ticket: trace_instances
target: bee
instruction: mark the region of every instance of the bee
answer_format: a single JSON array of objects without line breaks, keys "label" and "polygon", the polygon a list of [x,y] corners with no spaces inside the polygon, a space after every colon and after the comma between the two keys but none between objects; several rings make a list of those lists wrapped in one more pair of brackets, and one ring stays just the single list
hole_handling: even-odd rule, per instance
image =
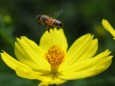
[{"label": "bee", "polygon": [[[45,26],[47,31],[50,32],[50,28],[53,27],[60,27],[64,25],[61,23],[62,22],[54,18],[50,17],[47,15],[40,15],[38,14],[36,18],[38,24],[40,25],[44,25]],[[57,16],[61,14],[62,12],[62,10],[58,11],[54,14]]]}]

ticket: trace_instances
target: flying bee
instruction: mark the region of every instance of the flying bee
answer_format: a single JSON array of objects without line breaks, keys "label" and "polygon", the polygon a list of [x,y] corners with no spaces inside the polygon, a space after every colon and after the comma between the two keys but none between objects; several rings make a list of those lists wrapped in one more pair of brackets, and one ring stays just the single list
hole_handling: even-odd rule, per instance
[{"label": "flying bee", "polygon": [[[41,25],[45,25],[46,29],[46,31],[47,29],[49,33],[50,32],[50,28],[53,27],[60,27],[64,24],[60,23],[62,22],[54,18],[50,17],[47,15],[37,15],[36,19],[38,24]],[[58,11],[54,14],[57,16],[61,14],[62,12],[62,10]]]}]

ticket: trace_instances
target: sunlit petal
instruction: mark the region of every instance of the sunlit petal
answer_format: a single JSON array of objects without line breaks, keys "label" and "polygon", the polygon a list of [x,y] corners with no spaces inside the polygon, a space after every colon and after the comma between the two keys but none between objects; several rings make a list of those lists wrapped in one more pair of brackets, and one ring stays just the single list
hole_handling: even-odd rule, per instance
[{"label": "sunlit petal", "polygon": [[30,66],[35,69],[50,70],[50,66],[46,59],[43,57],[45,57],[45,53],[36,43],[29,39],[24,36],[22,36],[21,39],[17,39],[17,42],[15,42],[15,54],[18,59],[25,64],[29,65]]},{"label": "sunlit petal", "polygon": [[16,60],[8,54],[5,52],[1,53],[1,56],[4,62],[11,68],[15,70],[17,67],[21,67],[25,69],[32,69],[30,67]]},{"label": "sunlit petal", "polygon": [[68,72],[64,72],[62,76],[59,77],[63,79],[68,79],[66,80],[71,79],[69,80],[74,79],[79,79],[91,77],[96,75],[102,72],[107,69],[110,65],[112,60],[111,61],[112,56],[108,56],[110,57],[104,57],[107,59],[105,59],[101,62],[92,66],[86,68],[82,70],[78,70],[73,72],[66,71]]},{"label": "sunlit petal", "polygon": [[41,38],[40,43],[40,47],[41,47],[45,50],[47,51],[51,46],[56,45],[60,46],[65,52],[67,50],[68,44],[66,38],[64,34],[63,29],[56,30],[58,29],[54,28],[54,30],[50,30],[50,34],[49,32],[45,32]]},{"label": "sunlit petal", "polygon": [[83,36],[76,40],[69,49],[67,53],[64,61],[60,66],[60,70],[62,70],[70,66],[74,63],[79,61],[88,59],[92,57],[96,52],[98,47],[97,39],[93,39],[93,36],[91,34],[87,34]]},{"label": "sunlit petal", "polygon": [[[69,71],[68,72],[74,71],[72,72],[77,71],[81,71],[87,69],[96,65],[97,65],[97,62],[99,64],[101,62],[109,58],[110,58],[111,61],[111,57],[108,57],[108,56],[111,52],[108,50],[105,51],[94,57],[87,60],[79,61],[81,62],[76,62],[72,65],[68,67],[67,67],[61,71],[67,71],[65,72]],[[85,64],[85,65],[84,66],[84,64]]]}]

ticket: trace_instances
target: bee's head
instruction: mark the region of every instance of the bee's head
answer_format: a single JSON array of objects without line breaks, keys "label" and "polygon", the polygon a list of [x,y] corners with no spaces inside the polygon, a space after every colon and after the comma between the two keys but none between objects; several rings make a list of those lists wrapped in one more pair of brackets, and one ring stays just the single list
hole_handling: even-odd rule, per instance
[{"label": "bee's head", "polygon": [[36,18],[37,23],[41,25],[42,21],[41,23],[41,15],[38,14]]},{"label": "bee's head", "polygon": [[41,16],[41,15],[38,14],[36,18],[36,20],[39,20]]}]

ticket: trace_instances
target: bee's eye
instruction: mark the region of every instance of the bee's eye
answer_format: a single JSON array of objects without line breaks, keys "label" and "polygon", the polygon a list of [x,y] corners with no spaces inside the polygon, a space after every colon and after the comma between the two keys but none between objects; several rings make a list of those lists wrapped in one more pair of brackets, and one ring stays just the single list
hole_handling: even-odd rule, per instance
[{"label": "bee's eye", "polygon": [[39,15],[37,15],[36,19],[39,20],[41,16]]}]

